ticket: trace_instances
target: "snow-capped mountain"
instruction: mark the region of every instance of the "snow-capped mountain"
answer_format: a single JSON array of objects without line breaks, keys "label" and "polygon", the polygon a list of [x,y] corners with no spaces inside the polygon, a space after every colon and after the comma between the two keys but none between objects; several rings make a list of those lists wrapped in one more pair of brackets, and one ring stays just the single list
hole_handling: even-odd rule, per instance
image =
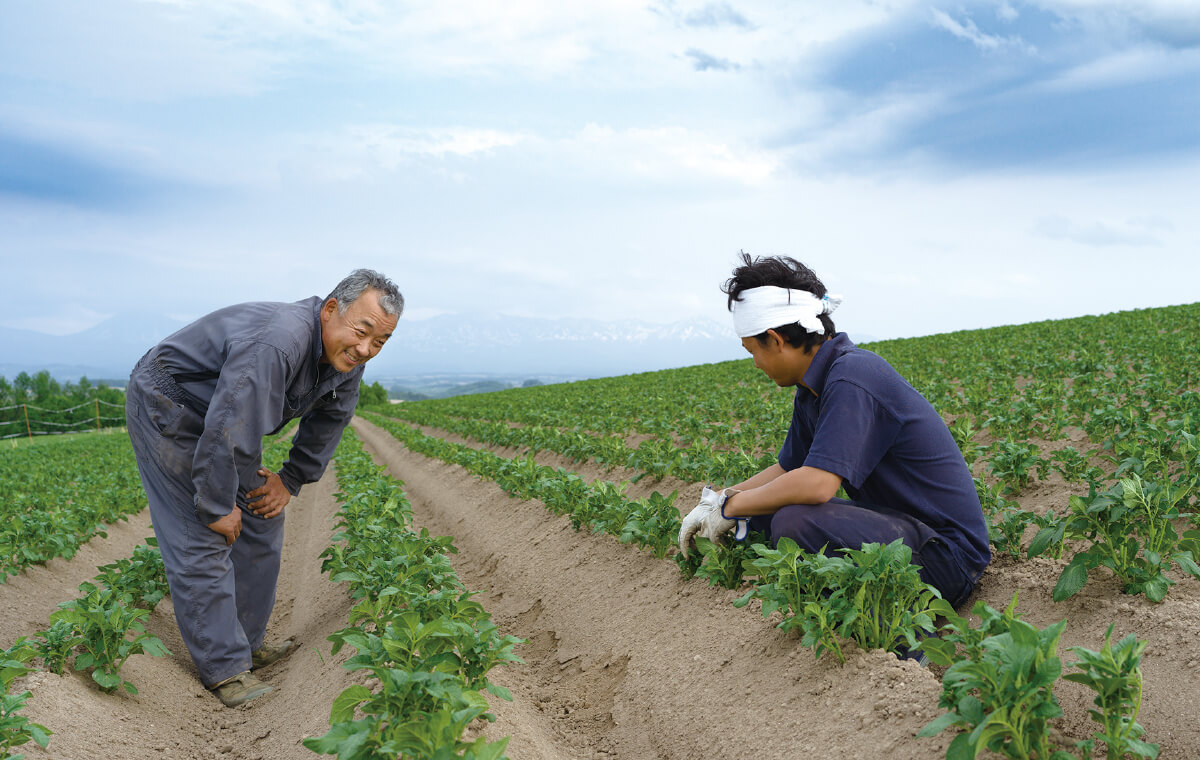
[{"label": "snow-capped mountain", "polygon": [[[402,318],[386,349],[367,366],[367,379],[431,373],[604,376],[708,363],[746,356],[730,326],[712,321],[686,321],[665,325],[630,320],[617,322],[579,319],[544,319],[498,315],[455,315],[416,320]],[[122,379],[148,348],[184,324],[159,315],[120,313],[89,329],[71,335],[55,336],[27,330],[0,328],[0,375],[11,378],[23,371],[33,373],[46,368],[57,378]]]},{"label": "snow-capped mountain", "polygon": [[418,321],[401,320],[386,349],[369,365],[368,374],[393,375],[433,372],[541,373],[601,376],[693,365],[746,356],[730,326],[712,321],[688,321],[665,325],[630,320],[615,322],[580,319],[551,320],[500,315],[446,315]]}]

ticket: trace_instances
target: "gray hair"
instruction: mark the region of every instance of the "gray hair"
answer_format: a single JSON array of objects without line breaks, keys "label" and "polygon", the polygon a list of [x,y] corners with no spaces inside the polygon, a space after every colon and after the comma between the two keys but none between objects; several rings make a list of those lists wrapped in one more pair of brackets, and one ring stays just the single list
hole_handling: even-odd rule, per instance
[{"label": "gray hair", "polygon": [[404,300],[396,285],[384,275],[374,270],[361,268],[353,271],[339,283],[325,300],[336,299],[339,314],[344,313],[348,306],[360,297],[365,290],[372,289],[379,292],[379,305],[387,315],[400,317],[404,307]]}]

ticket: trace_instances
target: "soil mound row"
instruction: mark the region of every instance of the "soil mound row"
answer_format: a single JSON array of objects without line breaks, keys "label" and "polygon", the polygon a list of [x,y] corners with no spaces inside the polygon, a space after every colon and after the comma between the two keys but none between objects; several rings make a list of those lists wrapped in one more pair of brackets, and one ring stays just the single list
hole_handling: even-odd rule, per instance
[{"label": "soil mound row", "polygon": [[[914,733],[939,714],[937,674],[880,652],[851,651],[844,667],[829,658],[820,661],[752,609],[735,610],[729,603],[738,594],[682,579],[675,566],[606,537],[577,533],[537,502],[519,501],[460,469],[409,452],[386,432],[358,419],[353,425],[369,449],[405,484],[419,526],[455,537],[454,567],[468,588],[486,590],[480,598],[504,631],[527,639],[519,652],[527,663],[495,669],[494,680],[513,690],[514,703],[491,699],[497,723],[479,727],[492,738],[511,735],[508,753],[512,758],[741,758],[746,757],[943,758],[950,736],[915,740]],[[85,673],[32,674],[16,686],[34,692],[23,713],[54,731],[48,751],[26,744],[27,757],[83,760],[96,757],[261,760],[316,758],[300,741],[326,732],[331,702],[357,676],[340,668],[351,650],[330,658],[326,636],[345,626],[351,604],[344,591],[321,574],[318,554],[331,542],[337,480],[332,470],[288,505],[283,567],[270,635],[297,637],[298,651],[262,674],[278,691],[237,710],[226,709],[200,686],[177,630],[169,600],[159,604],[147,626],[175,653],[164,659],[136,655],[122,672],[141,692],[103,694]],[[1025,618],[1039,627],[1067,618],[1061,654],[1070,663],[1070,645],[1098,649],[1110,622],[1117,638],[1131,631],[1150,642],[1144,659],[1145,693],[1141,722],[1166,759],[1200,757],[1200,726],[1192,718],[1200,691],[1200,585],[1184,579],[1160,605],[1122,594],[1116,584],[1097,576],[1074,598],[1056,605],[1049,596],[1064,561],[999,559],[988,569],[976,597],[1002,608],[1017,591]],[[150,531],[145,511],[84,546],[74,559],[29,570],[0,587],[0,636],[5,644],[44,627],[58,602],[77,597],[77,586],[103,565],[128,556]],[[1073,741],[1096,730],[1086,717],[1091,693],[1064,681],[1057,690],[1067,716],[1057,727]],[[568,467],[586,477],[619,480],[623,473],[543,454],[538,461]],[[634,495],[678,487],[644,480],[629,490]]]},{"label": "soil mound row", "polygon": [[[317,756],[299,744],[304,737],[325,734],[332,700],[353,680],[340,666],[353,651],[330,658],[326,636],[345,626],[351,604],[347,596],[321,573],[318,555],[331,542],[336,478],[331,470],[321,482],[306,487],[285,509],[288,521],[276,607],[270,625],[269,638],[296,637],[298,651],[260,674],[277,691],[238,709],[225,708],[201,686],[178,631],[169,599],[160,603],[152,613],[146,629],[161,638],[174,655],[161,659],[139,654],[128,661],[121,674],[138,687],[139,694],[102,693],[87,674],[68,671],[61,676],[40,672],[31,674],[15,687],[33,691],[23,714],[54,731],[46,751],[31,743],[21,748],[30,759],[74,760],[111,757],[130,759],[308,760]],[[56,604],[79,595],[74,587],[62,588],[68,581],[37,585],[45,573],[35,573],[13,585],[0,588],[6,602],[30,611],[25,617],[42,616],[34,624],[22,623],[25,635],[44,627]],[[146,511],[133,518],[135,540],[94,541],[69,563],[55,563],[50,572],[76,583],[95,575],[95,567],[125,557],[149,531]],[[43,612],[33,610],[38,602],[47,609]]]},{"label": "soil mound row", "polygon": [[[601,651],[615,639],[641,655],[629,654],[636,677],[662,678],[663,690],[644,685],[623,690],[646,694],[648,714],[669,714],[672,726],[645,729],[679,738],[710,720],[727,732],[730,725],[754,725],[759,733],[778,733],[771,726],[793,726],[789,751],[814,751],[820,756],[857,757],[885,751],[901,757],[943,758],[934,741],[910,737],[940,711],[936,706],[940,685],[930,670],[906,679],[902,689],[863,691],[860,700],[803,700],[803,694],[827,680],[839,696],[859,694],[860,671],[869,684],[892,683],[897,661],[890,655],[860,653],[842,668],[832,661],[813,663],[811,653],[748,610],[734,610],[728,603],[739,594],[705,587],[701,581],[683,581],[672,563],[655,560],[608,537],[575,534],[566,518],[555,518],[537,502],[521,502],[460,469],[410,453],[384,431],[360,419],[355,424],[362,438],[406,485],[418,518],[433,531],[453,534],[461,551],[455,567],[470,587],[496,590],[485,602],[505,631],[532,640],[552,626],[525,624],[531,618],[544,619],[553,606],[563,616],[553,627],[555,641],[578,637],[589,643],[570,646],[568,652]],[[1068,619],[1059,651],[1065,665],[1073,661],[1072,645],[1099,650],[1108,624],[1115,624],[1114,641],[1131,631],[1149,642],[1143,662],[1145,695],[1139,720],[1148,730],[1145,739],[1161,745],[1161,757],[1200,757],[1200,726],[1191,717],[1200,689],[1200,584],[1183,578],[1160,605],[1122,593],[1118,583],[1098,570],[1081,593],[1062,603],[1053,602],[1050,595],[1066,560],[997,558],[987,570],[967,609],[979,599],[1000,610],[1018,593],[1018,612],[1038,628]],[[1067,746],[1099,729],[1087,716],[1094,693],[1063,680],[1055,689],[1065,714],[1057,725]],[[535,457],[540,464],[566,467],[589,479],[621,480],[622,472],[544,452]],[[706,665],[680,669],[639,667],[641,661],[665,662],[692,646]],[[648,478],[627,489],[631,496],[644,497],[649,490],[680,490],[680,506],[699,485],[654,483]],[[425,432],[511,457],[520,453],[427,428]],[[535,699],[554,694],[535,678],[527,691]],[[688,753],[644,755],[635,750],[622,756],[683,757]],[[782,724],[771,712],[780,705],[787,705]],[[617,623],[627,617],[639,623],[628,630]],[[904,715],[911,719],[900,723],[879,720]],[[750,756],[714,752],[710,757]],[[612,635],[591,628],[599,624]]]},{"label": "soil mound row", "polygon": [[484,730],[492,738],[510,734],[509,754],[515,758],[714,758],[814,756],[856,758],[928,758],[944,756],[946,739],[916,740],[912,736],[937,714],[938,681],[931,672],[882,652],[852,652],[845,667],[813,659],[812,653],[753,612],[731,607],[735,593],[684,580],[672,563],[657,560],[607,537],[578,534],[565,518],[553,517],[540,503],[510,499],[495,484],[480,482],[464,471],[409,452],[384,431],[356,418],[354,429],[380,462],[405,483],[417,525],[455,537],[454,568],[469,588],[488,589],[481,599],[504,631],[527,639],[519,651],[527,664],[498,668],[489,677],[513,691],[515,703],[492,702],[498,721]]}]

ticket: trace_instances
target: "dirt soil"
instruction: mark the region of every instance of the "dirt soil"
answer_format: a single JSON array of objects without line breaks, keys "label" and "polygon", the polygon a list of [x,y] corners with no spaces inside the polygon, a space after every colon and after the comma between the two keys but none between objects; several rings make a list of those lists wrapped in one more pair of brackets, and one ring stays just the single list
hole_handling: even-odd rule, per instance
[{"label": "dirt soil", "polygon": [[[417,525],[455,538],[454,566],[467,587],[484,591],[479,597],[503,631],[527,640],[518,650],[526,663],[494,669],[491,679],[513,691],[514,702],[491,699],[497,722],[478,726],[489,738],[512,736],[507,753],[515,759],[658,758],[943,758],[951,735],[917,740],[914,733],[940,713],[938,673],[881,652],[850,651],[845,666],[828,657],[820,661],[751,606],[737,610],[729,603],[741,593],[708,587],[700,580],[683,581],[675,565],[606,537],[575,532],[536,501],[519,501],[460,469],[411,453],[383,431],[357,418],[353,426],[377,460],[405,482]],[[299,744],[304,737],[325,733],[331,701],[356,678],[339,666],[352,652],[331,657],[326,636],[344,626],[351,606],[343,590],[320,573],[319,553],[330,543],[336,485],[332,469],[321,482],[307,487],[289,506],[283,565],[270,635],[297,637],[298,652],[262,673],[277,692],[238,709],[226,709],[199,685],[166,600],[152,614],[149,627],[175,654],[163,659],[136,655],[122,673],[140,688],[139,695],[103,694],[85,674],[31,674],[16,686],[34,691],[24,713],[55,731],[47,752],[31,744],[21,748],[31,758],[220,758],[261,760],[317,757]],[[1038,627],[1068,618],[1061,654],[1069,662],[1071,645],[1099,648],[1109,622],[1118,637],[1132,631],[1150,642],[1144,661],[1145,699],[1140,721],[1165,758],[1200,758],[1200,725],[1193,716],[1200,701],[1200,583],[1182,580],[1159,605],[1122,594],[1112,581],[1096,576],[1075,598],[1055,605],[1049,597],[1063,562],[998,558],[985,575],[976,597],[1000,608],[1019,590],[1019,610]],[[149,531],[146,512],[91,542],[70,562],[58,560],[0,585],[0,643],[44,627],[57,602],[75,597],[77,584],[94,576],[96,566],[126,556]],[[1086,715],[1088,692],[1066,681],[1056,689],[1066,715],[1056,726],[1064,742],[1084,738],[1095,730]],[[687,508],[693,484],[654,484],[645,479],[629,493],[682,489],[677,506]],[[563,464],[589,478],[622,479],[623,474],[547,456],[546,463]]]}]

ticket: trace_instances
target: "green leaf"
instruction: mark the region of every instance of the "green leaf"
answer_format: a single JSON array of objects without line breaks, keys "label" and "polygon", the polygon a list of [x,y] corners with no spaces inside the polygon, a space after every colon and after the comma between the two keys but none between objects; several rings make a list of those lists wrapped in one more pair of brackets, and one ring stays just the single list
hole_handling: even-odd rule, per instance
[{"label": "green leaf", "polygon": [[1087,568],[1084,562],[1078,562],[1075,558],[1071,561],[1063,571],[1052,593],[1052,601],[1059,602],[1071,597],[1083,588],[1087,581]]},{"label": "green leaf", "polygon": [[29,726],[30,733],[34,741],[43,748],[47,747],[49,741],[49,737],[53,732],[49,731],[46,727],[32,722]]},{"label": "green leaf", "polygon": [[320,737],[314,738],[305,738],[302,742],[303,746],[319,754],[337,755],[341,758],[353,758],[369,737],[370,727],[363,721],[356,721],[352,723],[340,723],[333,725],[327,733]]},{"label": "green leaf", "polygon": [[1154,759],[1158,757],[1160,749],[1159,745],[1142,741],[1137,739],[1126,738],[1126,750],[1142,757]]},{"label": "green leaf", "polygon": [[504,752],[510,737],[505,737],[495,742],[487,743],[485,737],[480,737],[471,745],[468,753],[463,756],[473,760],[501,760],[504,756]]},{"label": "green leaf", "polygon": [[753,588],[742,596],[732,602],[732,605],[736,608],[740,608],[745,607],[754,596],[756,592],[757,588]]},{"label": "green leaf", "polygon": [[368,688],[360,684],[355,684],[344,690],[334,701],[331,708],[330,721],[331,726],[341,723],[346,723],[353,720],[355,710],[359,704],[370,699],[374,696]]},{"label": "green leaf", "polygon": [[1181,552],[1176,554],[1173,558],[1181,567],[1187,573],[1195,578],[1200,579],[1200,568],[1194,560],[1190,552]]},{"label": "green leaf", "polygon": [[1045,552],[1054,541],[1056,528],[1051,526],[1040,529],[1030,544],[1027,551],[1027,557],[1031,558],[1039,556]]},{"label": "green leaf", "polygon": [[947,728],[957,724],[962,720],[958,714],[954,712],[949,712],[940,716],[921,729],[917,734],[918,737],[929,737],[936,736]]},{"label": "green leaf", "polygon": [[508,688],[489,682],[485,688],[488,692],[500,698],[510,702],[514,700]]},{"label": "green leaf", "polygon": [[1165,597],[1169,590],[1172,583],[1167,577],[1160,573],[1144,583],[1145,593],[1148,599],[1153,602],[1161,602]]},{"label": "green leaf", "polygon": [[107,673],[98,668],[91,672],[91,678],[107,692],[111,691],[121,684],[122,680],[119,675]]},{"label": "green leaf", "polygon": [[974,760],[976,753],[975,746],[971,743],[969,734],[965,733],[959,733],[952,741],[947,751],[946,760]]}]

